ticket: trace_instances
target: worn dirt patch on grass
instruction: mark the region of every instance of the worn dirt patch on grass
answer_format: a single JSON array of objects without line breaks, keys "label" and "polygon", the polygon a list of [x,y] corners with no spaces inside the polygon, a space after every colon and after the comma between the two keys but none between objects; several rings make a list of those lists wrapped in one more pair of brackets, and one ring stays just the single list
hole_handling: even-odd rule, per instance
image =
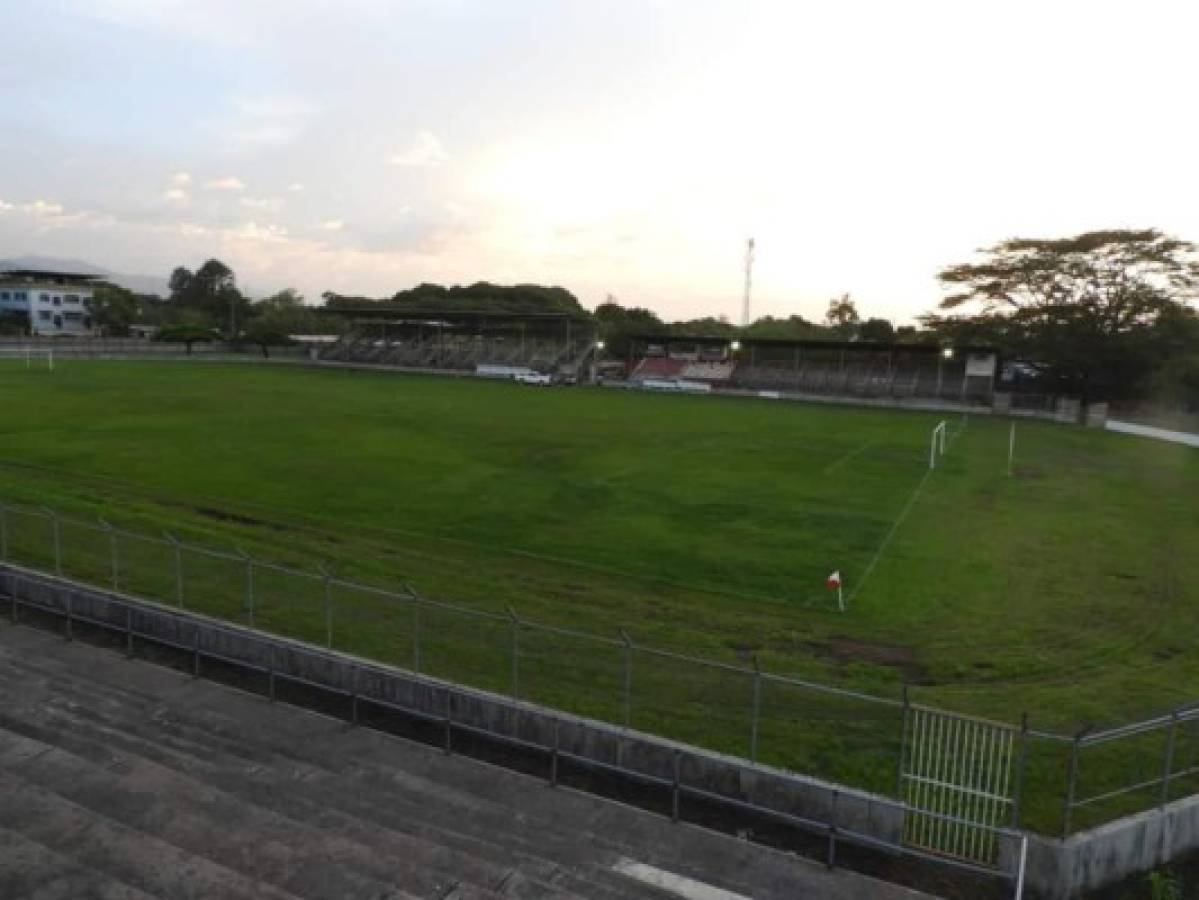
[{"label": "worn dirt patch on grass", "polygon": [[894,669],[902,674],[905,682],[912,684],[928,683],[928,674],[912,649],[904,646],[883,644],[845,637],[834,637],[826,641],[808,642],[806,647],[819,657],[843,664],[862,662]]}]

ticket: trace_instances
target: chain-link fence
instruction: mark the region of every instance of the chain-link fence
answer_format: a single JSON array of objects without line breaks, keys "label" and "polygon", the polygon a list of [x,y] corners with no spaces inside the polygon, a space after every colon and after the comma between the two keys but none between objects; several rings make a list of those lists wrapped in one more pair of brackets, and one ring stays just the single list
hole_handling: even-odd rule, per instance
[{"label": "chain-link fence", "polygon": [[[242,551],[222,551],[185,542],[169,534],[156,537],[63,516],[54,511],[0,504],[0,559],[212,617],[570,713],[890,796],[901,797],[912,736],[908,697],[881,697],[761,671],[757,664],[741,666],[674,653],[635,642],[623,629],[607,637],[530,621],[510,607],[503,614],[434,601],[408,586],[393,590],[347,581],[322,568],[306,571],[259,559]],[[1014,725],[1008,779],[1010,823],[1047,833],[1066,833],[1199,791],[1199,708],[1185,708],[1165,716],[1098,733],[1069,736]]]}]

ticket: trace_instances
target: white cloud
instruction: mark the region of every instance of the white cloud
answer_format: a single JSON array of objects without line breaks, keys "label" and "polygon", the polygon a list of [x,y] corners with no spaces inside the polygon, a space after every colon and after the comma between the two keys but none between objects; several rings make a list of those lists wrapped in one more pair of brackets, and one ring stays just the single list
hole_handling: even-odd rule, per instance
[{"label": "white cloud", "polygon": [[345,223],[344,220],[338,219],[325,220],[321,225],[322,229],[329,231],[341,231],[344,227]]},{"label": "white cloud", "polygon": [[38,199],[28,203],[22,204],[18,207],[21,211],[30,213],[39,216],[45,216],[49,217],[60,216],[65,212],[63,205],[59,203],[46,201],[41,199]]},{"label": "white cloud", "polygon": [[246,185],[241,179],[231,176],[209,180],[204,187],[209,190],[226,191],[240,191],[245,189]]},{"label": "white cloud", "polygon": [[396,152],[387,158],[388,164],[405,167],[416,167],[420,168],[438,166],[448,161],[449,157],[438,137],[430,131],[422,130],[417,132],[411,143],[405,148]]},{"label": "white cloud", "polygon": [[186,202],[190,199],[187,192],[177,187],[166,190],[163,195],[163,198],[169,201],[176,202]]},{"label": "white cloud", "polygon": [[282,198],[276,197],[242,197],[239,201],[240,206],[246,209],[260,211],[277,211],[283,204]]},{"label": "white cloud", "polygon": [[298,182],[293,182],[288,186],[287,191],[294,193],[299,193],[304,191],[304,185]]},{"label": "white cloud", "polygon": [[172,175],[170,181],[175,186],[180,187],[185,186],[191,183],[192,177],[189,173],[180,171]]}]

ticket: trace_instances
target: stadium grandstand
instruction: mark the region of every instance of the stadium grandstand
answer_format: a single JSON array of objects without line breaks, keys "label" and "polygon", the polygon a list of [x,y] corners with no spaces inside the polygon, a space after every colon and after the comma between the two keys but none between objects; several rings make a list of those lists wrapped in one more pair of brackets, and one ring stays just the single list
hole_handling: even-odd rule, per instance
[{"label": "stadium grandstand", "polygon": [[421,370],[437,370],[495,377],[511,377],[529,371],[568,380],[581,379],[594,356],[596,341],[595,325],[586,315],[567,312],[510,312],[453,310],[412,312],[376,307],[335,309],[336,314],[348,318],[352,327],[337,341],[319,352],[323,361],[366,364]]},{"label": "stadium grandstand", "polygon": [[873,398],[925,398],[990,404],[994,395],[998,358],[994,347],[943,348],[937,345],[850,341],[755,339],[738,340],[726,337],[645,335],[632,340],[628,365],[630,382],[658,388],[671,384],[785,393]]}]

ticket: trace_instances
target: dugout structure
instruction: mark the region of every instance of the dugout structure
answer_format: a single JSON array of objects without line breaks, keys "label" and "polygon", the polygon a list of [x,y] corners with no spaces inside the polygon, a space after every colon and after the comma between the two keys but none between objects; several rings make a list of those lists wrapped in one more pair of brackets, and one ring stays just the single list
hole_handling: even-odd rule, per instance
[{"label": "dugout structure", "polygon": [[704,383],[718,387],[821,395],[890,398],[924,398],[990,404],[994,395],[999,358],[996,348],[984,346],[945,347],[938,345],[860,341],[741,339],[719,336],[678,336],[640,335],[631,342],[628,363],[630,381],[658,383],[665,379]]},{"label": "dugout structure", "polygon": [[560,377],[581,378],[596,349],[596,328],[589,316],[571,313],[534,313],[450,310],[413,311],[374,307],[357,309],[338,308],[327,312],[349,319],[352,328],[342,338],[319,353],[323,360],[478,374],[487,369],[531,370]]}]

